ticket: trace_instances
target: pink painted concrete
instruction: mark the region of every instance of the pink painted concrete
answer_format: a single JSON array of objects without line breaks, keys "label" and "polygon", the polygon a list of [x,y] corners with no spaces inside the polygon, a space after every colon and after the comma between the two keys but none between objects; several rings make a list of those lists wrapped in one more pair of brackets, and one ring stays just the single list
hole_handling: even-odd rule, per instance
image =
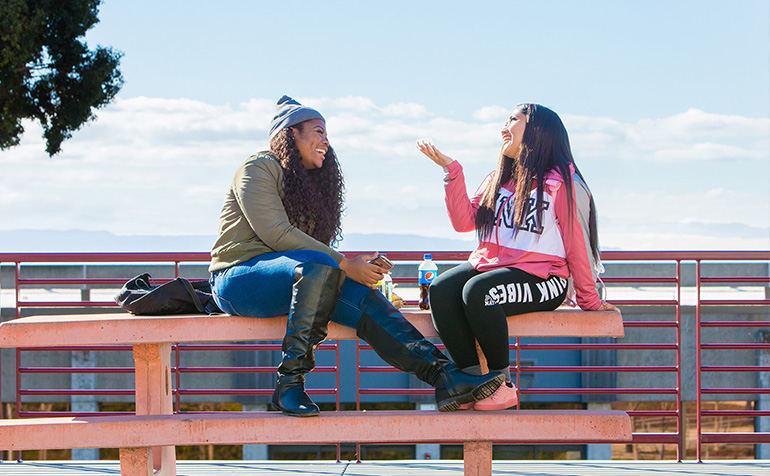
[{"label": "pink painted concrete", "polygon": [[102,447],[140,447],[165,445],[322,443],[353,441],[364,443],[427,442],[444,443],[468,441],[533,443],[556,442],[618,442],[631,441],[631,424],[626,412],[614,411],[564,410],[508,410],[493,412],[462,411],[447,413],[435,411],[359,411],[325,412],[318,417],[308,418],[287,417],[277,412],[233,412],[206,414],[186,414],[97,417],[65,417],[12,420],[0,420],[0,449],[11,450]]},{"label": "pink painted concrete", "polygon": [[[136,316],[125,313],[97,314],[24,317],[0,324],[0,347],[41,347],[63,345],[107,345],[153,343],[220,342],[262,340],[266,341],[281,340],[285,334],[286,317],[262,319],[224,315],[218,316],[191,315],[155,316]],[[576,310],[560,310],[552,312],[540,312],[508,317],[509,335],[523,337],[567,337],[571,336],[622,337],[624,333],[621,314],[614,312],[587,312]],[[437,337],[437,333],[432,324],[429,312],[409,309],[403,313],[426,337]],[[329,331],[329,339],[356,339],[355,330],[331,323]]]},{"label": "pink painted concrete", "polygon": [[141,447],[137,448],[121,448],[119,452],[119,456],[121,476],[156,476],[152,461],[152,448]]},{"label": "pink painted concrete", "polygon": [[471,441],[464,443],[463,447],[464,463],[464,476],[469,476],[492,475],[492,443],[487,441]]},{"label": "pink painted concrete", "polygon": [[[128,476],[172,476],[176,474],[174,446],[201,444],[290,443],[325,443],[337,441],[378,442],[465,442],[466,475],[491,475],[491,441],[528,442],[588,442],[631,441],[631,427],[628,415],[622,412],[483,412],[461,412],[449,414],[434,412],[331,412],[317,418],[294,418],[267,412],[229,413],[209,415],[173,415],[170,376],[170,343],[281,340],[285,333],[286,317],[260,319],[223,315],[136,316],[118,313],[109,314],[25,317],[0,324],[0,347],[39,347],[69,345],[133,345],[136,370],[136,416],[75,418],[47,418],[16,420],[0,420],[0,446],[7,450],[30,449],[120,447],[121,474]],[[586,312],[570,310],[527,314],[508,318],[510,336],[623,336],[622,316],[614,312]],[[427,311],[407,310],[403,314],[427,337],[438,337]],[[329,339],[356,339],[355,331],[332,323],[329,330]]]},{"label": "pink painted concrete", "polygon": [[[171,343],[154,344],[136,344],[132,347],[135,364],[135,399],[137,415],[173,415],[173,409],[170,356],[171,350]],[[156,476],[172,476],[176,474],[175,447],[167,445],[152,448],[147,462],[148,466],[154,468]]]}]

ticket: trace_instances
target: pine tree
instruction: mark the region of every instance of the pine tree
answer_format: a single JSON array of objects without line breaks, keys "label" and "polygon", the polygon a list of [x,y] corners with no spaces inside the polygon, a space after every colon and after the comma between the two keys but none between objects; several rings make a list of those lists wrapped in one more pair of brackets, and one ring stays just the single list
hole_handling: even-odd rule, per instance
[{"label": "pine tree", "polygon": [[0,0],[0,150],[5,150],[19,144],[24,129],[22,119],[37,120],[43,127],[47,153],[52,156],[61,151],[61,144],[85,123],[93,119],[95,110],[109,103],[122,87],[123,79],[118,67],[122,53],[100,46],[91,51],[83,40],[84,34],[98,22],[98,7],[102,0]]}]

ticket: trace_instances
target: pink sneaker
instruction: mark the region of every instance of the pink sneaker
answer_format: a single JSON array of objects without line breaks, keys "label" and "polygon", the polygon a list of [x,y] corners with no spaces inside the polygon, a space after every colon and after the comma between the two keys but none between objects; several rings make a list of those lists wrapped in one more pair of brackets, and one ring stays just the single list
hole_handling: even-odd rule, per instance
[{"label": "pink sneaker", "polygon": [[516,387],[510,382],[505,382],[490,396],[488,398],[475,402],[474,409],[480,411],[503,410],[509,408],[518,404],[518,396]]},{"label": "pink sneaker", "polygon": [[459,410],[473,410],[476,402],[468,402],[470,403],[461,404],[459,408]]}]

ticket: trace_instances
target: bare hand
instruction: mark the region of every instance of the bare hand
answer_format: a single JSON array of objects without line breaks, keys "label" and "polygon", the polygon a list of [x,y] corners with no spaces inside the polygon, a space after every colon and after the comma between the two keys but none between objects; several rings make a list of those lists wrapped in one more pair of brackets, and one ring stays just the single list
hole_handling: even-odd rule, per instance
[{"label": "bare hand", "polygon": [[620,313],[620,310],[614,305],[606,301],[601,301],[601,305],[598,311],[614,311]]},{"label": "bare hand", "polygon": [[418,150],[431,159],[433,162],[442,167],[445,167],[454,161],[453,159],[440,152],[433,144],[425,141],[418,141],[417,146]]},{"label": "bare hand", "polygon": [[354,281],[369,287],[373,287],[377,282],[383,279],[383,271],[386,271],[377,265],[369,263],[370,260],[377,256],[377,253],[369,255],[360,255],[352,259],[344,258],[339,267],[346,273],[346,276]]}]

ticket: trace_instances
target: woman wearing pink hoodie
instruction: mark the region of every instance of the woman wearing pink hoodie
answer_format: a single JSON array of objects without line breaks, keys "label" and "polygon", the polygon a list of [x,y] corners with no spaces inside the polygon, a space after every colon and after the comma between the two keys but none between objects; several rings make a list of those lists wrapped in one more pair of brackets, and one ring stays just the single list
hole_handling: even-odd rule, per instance
[{"label": "woman wearing pink hoodie", "polygon": [[489,398],[462,406],[479,410],[499,410],[518,404],[518,395],[510,377],[509,341],[506,316],[538,311],[555,310],[567,297],[571,277],[578,304],[583,310],[618,310],[615,306],[601,299],[596,289],[596,280],[600,266],[594,202],[586,183],[574,162],[567,132],[559,116],[548,108],[535,104],[522,104],[516,108],[501,131],[503,143],[496,170],[488,175],[472,198],[468,198],[462,166],[429,143],[418,142],[418,149],[445,170],[445,198],[451,223],[458,232],[476,231],[479,243],[466,262],[438,276],[430,288],[431,311],[434,323],[447,349],[459,367],[469,373],[481,373],[475,342],[479,343],[491,370],[506,373],[506,382]]}]

